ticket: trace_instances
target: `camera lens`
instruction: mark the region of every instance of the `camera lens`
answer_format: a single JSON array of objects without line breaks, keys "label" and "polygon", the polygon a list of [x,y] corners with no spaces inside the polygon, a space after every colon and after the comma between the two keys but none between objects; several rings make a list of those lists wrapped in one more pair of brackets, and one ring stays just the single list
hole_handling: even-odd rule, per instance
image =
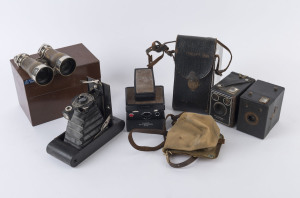
[{"label": "camera lens", "polygon": [[41,85],[45,85],[49,83],[53,78],[53,71],[52,69],[48,67],[43,67],[45,68],[41,68],[38,72],[36,76],[36,82]]},{"label": "camera lens", "polygon": [[224,98],[223,101],[224,104],[228,106],[230,106],[231,102],[231,100],[227,98]]},{"label": "camera lens", "polygon": [[76,63],[74,59],[72,58],[68,58],[66,59],[61,63],[60,68],[60,72],[61,74],[66,76],[71,74],[75,69],[76,67]]},{"label": "camera lens", "polygon": [[257,115],[255,113],[251,112],[247,112],[245,115],[245,118],[248,124],[253,125],[257,125],[259,121],[259,119]]},{"label": "camera lens", "polygon": [[256,117],[253,115],[248,115],[247,119],[248,119],[249,122],[255,122],[256,121]]},{"label": "camera lens", "polygon": [[81,104],[85,103],[88,99],[86,96],[82,95],[81,94],[78,98],[78,102]]},{"label": "camera lens", "polygon": [[219,100],[219,96],[216,94],[212,94],[212,98],[214,101],[218,101]]},{"label": "camera lens", "polygon": [[213,107],[216,114],[221,115],[219,116],[224,116],[225,114],[226,116],[227,110],[224,104],[220,103],[221,102],[216,102]]}]

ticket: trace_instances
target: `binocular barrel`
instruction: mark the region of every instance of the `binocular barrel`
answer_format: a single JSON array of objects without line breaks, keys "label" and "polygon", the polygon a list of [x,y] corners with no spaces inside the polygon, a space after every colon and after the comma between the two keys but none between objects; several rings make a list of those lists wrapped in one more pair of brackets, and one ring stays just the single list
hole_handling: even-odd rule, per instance
[{"label": "binocular barrel", "polygon": [[28,56],[30,55],[24,53],[22,54],[20,54],[14,57],[14,62],[25,71],[26,71],[30,78],[34,80],[37,84],[41,85],[45,85],[49,84],[52,80],[54,76],[54,72],[52,68]]},{"label": "binocular barrel", "polygon": [[58,71],[61,75],[66,76],[68,76],[72,74],[76,67],[76,63],[74,59],[66,54],[53,49],[50,45],[45,44],[41,46],[38,52],[39,56],[43,59],[47,60],[48,64],[53,68]]}]

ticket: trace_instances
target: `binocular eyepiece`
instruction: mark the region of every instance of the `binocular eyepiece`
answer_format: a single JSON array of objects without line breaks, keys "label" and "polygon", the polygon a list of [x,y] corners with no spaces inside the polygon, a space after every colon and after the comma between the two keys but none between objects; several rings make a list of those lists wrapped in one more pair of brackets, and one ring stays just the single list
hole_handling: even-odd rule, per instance
[{"label": "binocular eyepiece", "polygon": [[64,76],[68,76],[72,74],[76,67],[76,63],[74,59],[66,54],[63,53],[53,49],[50,45],[45,44],[43,45],[42,45],[38,51],[38,53],[41,58],[46,60],[52,68],[59,72],[60,74]]},{"label": "binocular eyepiece", "polygon": [[53,79],[54,75],[54,72],[52,68],[28,56],[30,55],[23,53],[14,57],[14,62],[25,71],[26,71],[30,78],[34,80],[37,84],[42,85],[46,85],[50,83]]},{"label": "binocular eyepiece", "polygon": [[56,71],[63,76],[68,76],[72,74],[76,67],[76,63],[74,59],[66,54],[53,49],[50,45],[43,44],[38,51],[40,58],[36,59],[31,58],[28,54],[23,53],[18,55],[14,57],[14,61],[16,65],[22,68],[37,84],[42,85],[46,85],[50,83],[53,79]]}]

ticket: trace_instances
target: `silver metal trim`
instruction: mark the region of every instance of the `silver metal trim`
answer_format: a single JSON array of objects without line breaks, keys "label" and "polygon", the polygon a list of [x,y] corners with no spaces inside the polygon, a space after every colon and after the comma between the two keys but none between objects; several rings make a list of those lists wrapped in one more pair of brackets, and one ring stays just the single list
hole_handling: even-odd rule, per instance
[{"label": "silver metal trim", "polygon": [[263,96],[259,99],[260,104],[261,103],[266,104],[269,102],[270,98]]},{"label": "silver metal trim", "polygon": [[46,84],[44,85],[40,84],[36,81],[36,77],[39,71],[43,68],[49,68],[53,70],[52,68],[44,64],[41,64],[34,68],[34,71],[33,71],[31,76],[30,77],[38,84],[42,86],[44,86],[50,84],[54,78],[54,74],[52,75],[52,79]]},{"label": "silver metal trim", "polygon": [[29,55],[25,53],[20,53],[22,54],[18,54],[18,55],[14,57],[14,61],[17,66],[20,67],[23,61],[28,57],[29,57]]},{"label": "silver metal trim", "polygon": [[51,46],[47,44],[43,44],[39,49],[38,51],[38,55],[42,58],[44,58],[45,54],[48,49],[53,49]]},{"label": "silver metal trim", "polygon": [[237,88],[232,86],[232,87],[229,88],[225,91],[231,94],[234,94],[238,92],[240,90]]}]

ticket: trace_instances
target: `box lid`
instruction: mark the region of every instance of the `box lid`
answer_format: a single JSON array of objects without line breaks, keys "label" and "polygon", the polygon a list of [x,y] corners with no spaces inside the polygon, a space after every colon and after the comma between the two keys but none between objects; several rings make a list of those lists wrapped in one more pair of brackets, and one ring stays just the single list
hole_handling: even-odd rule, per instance
[{"label": "box lid", "polygon": [[280,94],[284,92],[285,88],[280,86],[263,81],[259,80],[257,80],[246,92],[242,94],[241,98],[257,103],[268,106],[273,103]]}]

